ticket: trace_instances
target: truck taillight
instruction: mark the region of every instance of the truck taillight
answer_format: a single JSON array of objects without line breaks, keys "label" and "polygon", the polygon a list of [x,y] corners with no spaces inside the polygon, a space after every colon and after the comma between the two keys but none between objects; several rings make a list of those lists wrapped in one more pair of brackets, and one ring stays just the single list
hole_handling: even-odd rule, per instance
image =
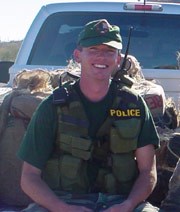
[{"label": "truck taillight", "polygon": [[127,10],[131,10],[146,11],[161,11],[163,10],[162,5],[158,4],[144,4],[140,3],[142,4],[138,3],[125,3],[124,5],[124,9]]}]

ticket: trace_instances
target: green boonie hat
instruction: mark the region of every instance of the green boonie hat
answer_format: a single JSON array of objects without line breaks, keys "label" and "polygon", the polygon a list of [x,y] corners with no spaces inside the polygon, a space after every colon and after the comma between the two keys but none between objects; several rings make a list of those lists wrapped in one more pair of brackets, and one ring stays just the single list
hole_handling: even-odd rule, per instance
[{"label": "green boonie hat", "polygon": [[110,25],[106,19],[99,19],[101,20],[97,20],[87,23],[84,28],[80,33],[78,39],[78,45],[84,47],[88,47],[103,44],[110,46],[117,49],[122,49],[122,39],[120,33],[120,29],[119,27],[114,25]]}]

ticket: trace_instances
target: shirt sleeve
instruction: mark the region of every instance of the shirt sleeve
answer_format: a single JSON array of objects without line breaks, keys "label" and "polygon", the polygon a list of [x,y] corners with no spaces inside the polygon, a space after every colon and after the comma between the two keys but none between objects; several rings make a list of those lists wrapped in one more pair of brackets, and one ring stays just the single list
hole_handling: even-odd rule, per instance
[{"label": "shirt sleeve", "polygon": [[35,112],[29,124],[26,132],[23,139],[18,152],[17,155],[20,159],[27,162],[36,167],[40,169],[43,169],[47,161],[48,160],[53,149],[56,135],[57,123],[57,118],[55,105],[52,104],[52,96],[50,96],[50,97],[44,100],[39,106]]},{"label": "shirt sleeve", "polygon": [[145,146],[149,144],[152,144],[156,147],[154,148],[159,148],[160,144],[158,133],[156,129],[156,127],[152,117],[152,115],[146,103],[142,97],[140,97],[141,110],[142,110],[144,114],[143,115],[142,127],[139,135],[138,144],[138,148]]}]

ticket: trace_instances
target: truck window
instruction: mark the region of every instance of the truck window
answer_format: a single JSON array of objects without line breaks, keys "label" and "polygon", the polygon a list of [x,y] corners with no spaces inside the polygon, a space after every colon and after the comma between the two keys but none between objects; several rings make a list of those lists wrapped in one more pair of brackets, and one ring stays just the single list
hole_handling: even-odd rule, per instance
[{"label": "truck window", "polygon": [[92,20],[104,18],[108,20],[109,22],[120,26],[123,43],[123,48],[122,52],[124,53],[126,48],[129,27],[133,25],[133,29],[129,53],[135,55],[143,68],[168,68],[172,67],[176,69],[177,65],[176,56],[178,51],[180,51],[180,16],[176,15],[170,15],[143,13],[133,13],[97,12],[63,12],[54,14],[47,18],[38,35],[33,47],[32,51],[28,60],[28,65],[44,65],[63,66],[67,65],[69,60],[72,59],[72,55],[73,51],[76,46],[76,40],[79,32],[86,23]]}]

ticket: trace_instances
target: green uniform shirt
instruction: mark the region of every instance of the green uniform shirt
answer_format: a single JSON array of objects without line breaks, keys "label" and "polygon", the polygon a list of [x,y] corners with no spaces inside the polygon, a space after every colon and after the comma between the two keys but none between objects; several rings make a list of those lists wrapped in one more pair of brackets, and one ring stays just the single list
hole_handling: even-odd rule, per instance
[{"label": "green uniform shirt", "polygon": [[[51,95],[42,102],[37,109],[32,118],[22,142],[22,143],[18,152],[18,156],[23,160],[40,169],[44,168],[53,151],[56,139],[57,122],[58,115],[57,117],[56,105],[53,104],[53,96]],[[92,102],[87,99],[81,92],[77,83],[75,87],[80,96],[81,101],[85,107],[85,111],[90,122],[89,133],[92,138],[94,137],[97,131],[104,121],[108,114],[110,106],[111,106],[114,98],[114,88],[111,84],[108,94],[101,101],[97,102]],[[142,98],[139,98],[141,110],[143,115],[142,117],[143,121],[142,127],[139,135],[138,144],[138,148],[151,144],[155,145],[155,147],[159,146],[159,140],[154,124],[152,117],[147,106]]]}]

